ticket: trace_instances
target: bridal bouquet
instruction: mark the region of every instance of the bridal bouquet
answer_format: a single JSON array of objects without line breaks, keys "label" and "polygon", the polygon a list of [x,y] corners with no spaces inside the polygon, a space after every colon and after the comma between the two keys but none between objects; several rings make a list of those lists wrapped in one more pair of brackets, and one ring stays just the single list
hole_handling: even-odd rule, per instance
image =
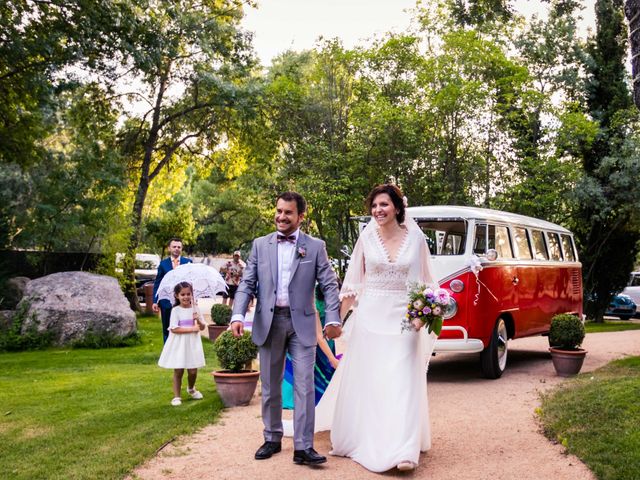
[{"label": "bridal bouquet", "polygon": [[401,331],[415,331],[427,324],[428,333],[434,332],[438,336],[441,331],[443,323],[443,316],[447,309],[450,299],[448,291],[441,288],[434,289],[425,285],[417,284],[411,284],[408,293],[409,301],[405,318],[402,320]]}]

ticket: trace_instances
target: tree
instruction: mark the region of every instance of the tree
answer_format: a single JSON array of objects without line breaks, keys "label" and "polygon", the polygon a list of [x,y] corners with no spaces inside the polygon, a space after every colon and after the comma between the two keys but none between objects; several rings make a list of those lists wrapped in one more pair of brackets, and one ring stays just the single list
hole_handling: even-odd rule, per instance
[{"label": "tree", "polygon": [[115,115],[108,99],[101,87],[73,72],[91,69],[109,77],[113,66],[109,60],[123,44],[134,26],[131,2],[104,2],[97,0],[70,2],[59,0],[42,1],[6,0],[0,8],[0,164],[0,247],[9,247],[88,250],[95,247],[108,225],[103,219],[109,218],[123,174],[114,143]]},{"label": "tree", "polygon": [[584,77],[583,72],[584,50],[576,34],[576,2],[552,1],[547,19],[542,20],[535,18],[516,36],[514,43],[522,64],[527,70],[526,88],[505,93],[505,100],[499,110],[500,123],[513,137],[512,149],[517,160],[513,162],[513,177],[508,188],[493,201],[496,207],[561,223],[567,222],[567,209],[557,206],[567,205],[570,192],[574,189],[580,169],[579,154],[592,142],[595,135],[595,127],[580,108],[580,104],[584,102]]},{"label": "tree", "polygon": [[361,159],[354,159],[350,128],[354,96],[355,73],[359,67],[359,52],[344,50],[338,41],[325,41],[318,52],[286,53],[277,58],[269,72],[266,99],[269,118],[276,139],[280,147],[274,160],[274,178],[279,190],[295,189],[305,196],[310,206],[306,219],[326,242],[330,255],[337,256],[343,244],[351,243],[356,233],[350,218],[352,211],[368,188],[368,172]]},{"label": "tree", "polygon": [[122,133],[124,155],[128,156],[132,168],[135,194],[131,209],[130,236],[123,265],[126,294],[134,308],[139,308],[133,281],[133,259],[141,238],[144,206],[150,185],[162,170],[169,167],[180,158],[206,157],[231,135],[234,128],[242,119],[242,112],[248,111],[253,103],[252,92],[247,84],[253,63],[249,46],[250,37],[239,30],[243,2],[239,0],[174,1],[164,0],[145,3],[145,9],[140,10],[138,36],[132,40],[136,48],[126,54],[122,61],[131,78],[129,90],[121,93],[132,99],[140,99],[147,108],[141,116],[132,115]]},{"label": "tree", "polygon": [[575,191],[576,202],[574,231],[581,251],[587,315],[597,321],[602,321],[603,314],[613,293],[622,289],[633,266],[639,248],[640,230],[637,213],[640,202],[640,194],[632,184],[638,176],[637,112],[631,112],[632,101],[627,87],[625,65],[627,36],[623,19],[622,0],[597,0],[596,5],[596,18],[597,28],[588,48],[591,60],[588,64],[587,103],[589,113],[598,124],[599,131],[591,146],[585,153],[583,159],[584,174]]}]

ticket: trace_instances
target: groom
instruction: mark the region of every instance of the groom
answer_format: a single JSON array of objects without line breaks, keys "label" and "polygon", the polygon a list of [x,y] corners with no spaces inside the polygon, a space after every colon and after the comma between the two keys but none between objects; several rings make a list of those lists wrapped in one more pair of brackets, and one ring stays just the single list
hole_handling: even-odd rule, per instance
[{"label": "groom", "polygon": [[231,326],[234,336],[243,334],[243,321],[250,299],[257,294],[257,301],[252,329],[252,339],[259,348],[262,391],[262,411],[265,443],[256,451],[255,458],[259,460],[266,459],[281,451],[282,425],[282,384],[286,351],[291,355],[294,371],[294,464],[316,465],[326,462],[326,457],[319,455],[313,448],[315,412],[314,367],[317,340],[314,292],[316,281],[325,295],[326,310],[325,335],[329,338],[337,338],[341,333],[337,279],[328,260],[324,242],[302,233],[299,228],[307,209],[305,199],[297,192],[287,192],[277,196],[275,222],[277,232],[255,239],[241,282],[236,293]]}]

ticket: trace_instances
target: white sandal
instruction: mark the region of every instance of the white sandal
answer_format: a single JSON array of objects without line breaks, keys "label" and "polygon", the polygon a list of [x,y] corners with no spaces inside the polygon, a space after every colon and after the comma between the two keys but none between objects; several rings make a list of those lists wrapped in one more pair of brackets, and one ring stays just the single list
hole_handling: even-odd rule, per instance
[{"label": "white sandal", "polygon": [[187,389],[187,393],[191,396],[192,399],[197,400],[203,399],[203,396],[201,392],[194,388],[193,390]]},{"label": "white sandal", "polygon": [[182,402],[180,397],[174,397],[171,401],[171,405],[174,406],[179,406],[183,403]]},{"label": "white sandal", "polygon": [[417,465],[417,464],[411,461],[402,461],[404,462],[400,462],[397,466],[398,471],[410,471],[416,469]]}]

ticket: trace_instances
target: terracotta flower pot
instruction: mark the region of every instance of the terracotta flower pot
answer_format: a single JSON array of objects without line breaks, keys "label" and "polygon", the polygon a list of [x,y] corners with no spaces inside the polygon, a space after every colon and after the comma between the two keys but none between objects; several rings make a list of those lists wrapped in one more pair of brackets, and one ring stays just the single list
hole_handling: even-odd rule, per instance
[{"label": "terracotta flower pot", "polygon": [[212,372],[216,385],[217,390],[222,400],[225,407],[243,406],[248,405],[255,391],[259,377],[259,371],[242,371],[238,373],[234,373],[229,371],[216,371]]},{"label": "terracotta flower pot", "polygon": [[578,374],[583,364],[587,351],[583,349],[573,350],[563,350],[552,347],[548,349],[551,353],[552,361],[558,375],[562,377],[569,377]]},{"label": "terracotta flower pot", "polygon": [[220,334],[228,329],[228,326],[223,325],[209,324],[208,327],[208,334],[209,338],[212,342],[215,341]]}]

